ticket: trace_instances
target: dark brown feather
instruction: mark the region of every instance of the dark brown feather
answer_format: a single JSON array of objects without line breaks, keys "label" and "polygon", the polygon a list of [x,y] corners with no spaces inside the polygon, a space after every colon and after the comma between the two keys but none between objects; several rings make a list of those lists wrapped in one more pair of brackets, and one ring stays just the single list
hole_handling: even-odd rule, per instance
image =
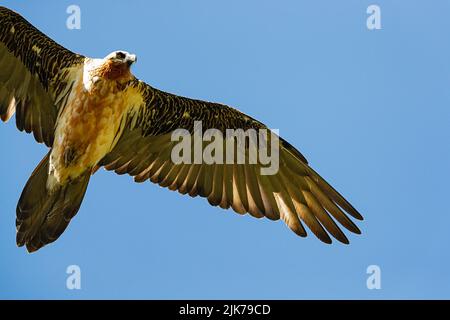
[{"label": "dark brown feather", "polygon": [[0,7],[0,117],[2,121],[8,121],[16,111],[16,123],[19,130],[29,133],[33,132],[36,141],[43,142],[50,148],[53,144],[55,124],[59,108],[70,91],[69,88],[72,84],[69,68],[75,66],[84,64],[84,57],[67,50],[39,31],[18,14],[4,7]]},{"label": "dark brown feather", "polygon": [[280,170],[275,175],[267,176],[260,174],[261,164],[194,164],[175,165],[170,158],[170,151],[174,145],[170,140],[171,133],[176,129],[184,128],[194,135],[194,121],[202,121],[203,130],[212,128],[219,129],[224,135],[226,129],[266,129],[265,125],[233,108],[225,105],[186,98],[163,92],[136,80],[130,84],[130,90],[137,90],[145,103],[134,112],[128,115],[126,128],[114,149],[99,163],[110,170],[135,176],[135,180],[141,182],[146,179],[184,194],[205,197],[211,205],[227,208],[231,207],[239,214],[249,213],[256,217],[267,217],[272,220],[282,219],[297,235],[307,236],[302,222],[306,224],[318,238],[327,243],[331,243],[331,239],[327,232],[343,243],[348,243],[348,239],[337,226],[335,220],[352,232],[361,233],[347,215],[357,218],[362,217],[350,204],[315,172],[309,166],[304,156],[288,142],[280,138]]}]

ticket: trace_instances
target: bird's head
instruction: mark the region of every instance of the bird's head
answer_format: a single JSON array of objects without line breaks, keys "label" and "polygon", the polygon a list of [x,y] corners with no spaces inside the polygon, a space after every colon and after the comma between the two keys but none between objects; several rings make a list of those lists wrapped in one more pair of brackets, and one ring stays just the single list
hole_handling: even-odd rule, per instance
[{"label": "bird's head", "polygon": [[125,51],[121,50],[119,51],[115,51],[109,54],[105,57],[105,60],[107,60],[111,62],[116,65],[126,65],[129,67],[138,60],[135,54],[131,54]]},{"label": "bird's head", "polygon": [[115,51],[109,54],[104,58],[102,63],[99,68],[96,68],[95,75],[100,77],[106,79],[123,82],[128,80],[132,78],[130,70],[131,65],[137,60],[136,55],[120,50],[122,51]]}]

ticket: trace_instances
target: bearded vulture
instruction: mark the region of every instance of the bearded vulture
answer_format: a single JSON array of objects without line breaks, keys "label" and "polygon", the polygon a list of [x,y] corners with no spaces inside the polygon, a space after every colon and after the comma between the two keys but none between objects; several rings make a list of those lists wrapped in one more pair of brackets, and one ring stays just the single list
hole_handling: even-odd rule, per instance
[{"label": "bearded vulture", "polygon": [[[304,238],[307,234],[304,224],[323,242],[331,243],[331,236],[343,243],[349,242],[337,223],[354,233],[360,234],[360,230],[348,216],[362,220],[360,213],[318,174],[311,168],[303,155],[285,140],[279,137],[279,170],[273,175],[263,175],[260,171],[261,163],[174,163],[170,157],[174,144],[172,135],[176,129],[184,129],[190,134],[194,134],[194,123],[200,120],[204,129],[215,128],[224,133],[228,129],[268,129],[264,124],[226,105],[187,98],[157,90],[133,76],[129,68],[136,60],[136,56],[125,51],[116,51],[101,59],[89,58],[72,52],[53,41],[30,24],[18,14],[0,6],[0,117],[5,123],[15,114],[17,129],[33,134],[37,142],[45,144],[50,150],[35,169],[25,186],[16,209],[17,246],[26,246],[28,252],[33,252],[54,241],[60,236],[79,209],[92,174],[101,167],[134,177],[135,182],[150,181],[192,197],[199,196],[206,198],[210,204],[242,214],[248,213],[257,218],[266,217],[272,220],[282,219],[292,231]],[[247,153],[250,144],[245,144]]]}]

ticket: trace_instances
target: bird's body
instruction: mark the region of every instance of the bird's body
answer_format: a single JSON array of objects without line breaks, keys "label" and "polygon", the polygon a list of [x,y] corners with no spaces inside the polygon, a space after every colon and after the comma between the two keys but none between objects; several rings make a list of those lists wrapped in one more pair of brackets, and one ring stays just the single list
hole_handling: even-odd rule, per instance
[{"label": "bird's body", "polygon": [[[182,97],[158,90],[137,79],[130,71],[130,67],[136,60],[135,56],[124,51],[116,51],[101,59],[93,59],[74,53],[59,45],[32,26],[18,14],[0,6],[0,119],[7,122],[15,113],[17,129],[33,134],[37,142],[44,143],[50,149],[31,175],[20,197],[16,211],[17,244],[33,252],[54,241],[62,234],[79,209],[92,174],[100,167],[133,176],[136,182],[150,181],[184,194],[205,197],[211,205],[273,220],[281,219],[299,236],[306,236],[305,224],[322,242],[331,243],[330,235],[344,243],[349,242],[337,223],[354,233],[361,232],[347,215],[362,219],[357,210],[308,165],[306,158],[290,144],[281,138],[273,140],[278,142],[279,162],[278,170],[270,175],[260,173],[262,163],[174,162],[171,153],[174,149],[173,133],[180,129],[195,137],[195,123],[200,121],[204,129],[215,129],[223,135],[229,130],[268,130],[264,124],[233,108],[225,105]],[[250,154],[250,143],[244,143],[244,154]]]},{"label": "bird's body", "polygon": [[130,91],[124,90],[127,86],[123,85],[133,79],[128,67],[124,70],[122,64],[115,64],[107,59],[96,59],[86,61],[79,69],[72,71],[74,79],[72,93],[68,97],[66,105],[59,115],[55,132],[55,138],[50,156],[50,175],[55,178],[50,180],[59,184],[63,184],[69,179],[75,179],[87,170],[92,170],[106,154],[110,152],[117,142],[119,128],[124,116],[129,110]]}]

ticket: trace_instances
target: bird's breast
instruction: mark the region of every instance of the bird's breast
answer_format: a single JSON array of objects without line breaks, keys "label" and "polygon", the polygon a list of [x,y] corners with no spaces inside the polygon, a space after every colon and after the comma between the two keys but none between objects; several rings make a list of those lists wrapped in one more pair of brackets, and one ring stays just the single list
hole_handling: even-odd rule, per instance
[{"label": "bird's breast", "polygon": [[59,116],[55,133],[55,139],[50,160],[50,169],[58,182],[63,183],[68,179],[74,179],[87,170],[91,170],[111,149],[114,145],[123,115],[127,108],[126,97],[115,82],[102,80],[97,82],[89,91],[85,90],[83,83],[80,81],[76,83],[66,105]]}]

